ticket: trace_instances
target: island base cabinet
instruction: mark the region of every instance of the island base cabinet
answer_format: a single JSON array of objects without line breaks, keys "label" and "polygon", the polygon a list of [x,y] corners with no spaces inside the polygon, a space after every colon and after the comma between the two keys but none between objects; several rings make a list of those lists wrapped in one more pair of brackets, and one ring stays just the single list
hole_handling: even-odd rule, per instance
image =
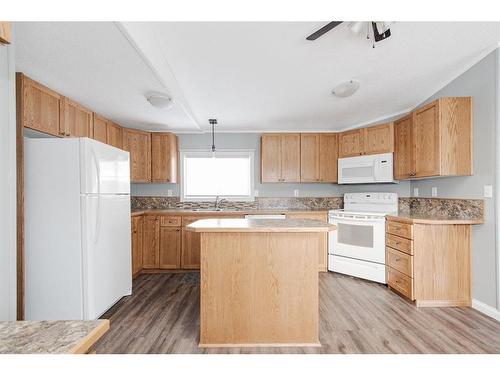
[{"label": "island base cabinet", "polygon": [[202,232],[201,237],[201,282],[200,325],[200,347],[249,346],[319,346],[318,325],[318,271],[317,254],[310,249],[317,247],[321,239],[320,233],[245,233],[216,233]]}]

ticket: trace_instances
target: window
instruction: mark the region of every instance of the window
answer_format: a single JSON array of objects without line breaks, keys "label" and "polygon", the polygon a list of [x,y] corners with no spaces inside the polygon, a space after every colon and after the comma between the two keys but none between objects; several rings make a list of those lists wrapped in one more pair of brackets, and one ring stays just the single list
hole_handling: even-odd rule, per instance
[{"label": "window", "polygon": [[217,196],[230,200],[254,201],[254,150],[220,150],[213,156],[211,152],[203,151],[180,151],[181,163],[181,201],[189,201],[212,200]]}]

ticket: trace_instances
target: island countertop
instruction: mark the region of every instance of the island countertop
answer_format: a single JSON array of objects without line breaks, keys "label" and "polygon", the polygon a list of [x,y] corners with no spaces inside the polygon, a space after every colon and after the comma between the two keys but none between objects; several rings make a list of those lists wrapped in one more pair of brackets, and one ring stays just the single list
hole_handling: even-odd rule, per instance
[{"label": "island countertop", "polygon": [[335,230],[336,226],[322,221],[309,219],[224,219],[201,219],[190,224],[186,227],[188,231],[201,232],[288,232],[309,233],[314,232],[327,232]]},{"label": "island countertop", "polygon": [[89,349],[109,328],[109,320],[78,320],[74,321],[10,321],[0,322],[0,354],[81,354],[86,353]]}]

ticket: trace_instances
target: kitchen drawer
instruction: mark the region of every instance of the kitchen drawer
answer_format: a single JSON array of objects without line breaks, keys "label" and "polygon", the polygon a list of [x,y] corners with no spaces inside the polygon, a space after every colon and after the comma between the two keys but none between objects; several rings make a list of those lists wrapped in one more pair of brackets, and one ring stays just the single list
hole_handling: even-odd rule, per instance
[{"label": "kitchen drawer", "polygon": [[386,246],[386,265],[412,278],[413,278],[413,258],[412,256]]},{"label": "kitchen drawer", "polygon": [[161,216],[161,226],[165,226],[176,227],[181,226],[181,217],[179,216]]},{"label": "kitchen drawer", "polygon": [[386,233],[386,245],[392,248],[396,249],[400,251],[408,254],[413,255],[413,241],[409,239],[398,236],[388,233]]},{"label": "kitchen drawer", "polygon": [[413,279],[394,269],[390,267],[386,267],[387,273],[387,284],[393,289],[397,291],[411,300],[414,300],[413,293]]},{"label": "kitchen drawer", "polygon": [[386,232],[389,233],[402,237],[408,238],[409,239],[413,239],[413,228],[412,224],[408,224],[394,221],[387,221],[386,224]]}]

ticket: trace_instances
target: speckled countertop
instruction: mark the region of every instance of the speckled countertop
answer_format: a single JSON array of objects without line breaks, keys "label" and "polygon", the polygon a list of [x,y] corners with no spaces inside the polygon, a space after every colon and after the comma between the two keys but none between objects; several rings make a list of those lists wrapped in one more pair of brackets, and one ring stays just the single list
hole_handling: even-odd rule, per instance
[{"label": "speckled countertop", "polygon": [[336,226],[318,220],[304,219],[284,219],[280,220],[272,219],[263,219],[259,220],[245,219],[202,219],[190,224],[186,228],[191,231],[198,232],[220,232],[224,233],[229,232],[310,232],[326,232],[335,230]]},{"label": "speckled countertop", "polygon": [[8,321],[0,322],[0,354],[53,354],[76,353],[85,353],[109,328],[109,320],[79,320],[77,321]]},{"label": "speckled countertop", "polygon": [[435,224],[442,225],[446,224],[450,225],[457,224],[463,224],[468,225],[477,224],[481,224],[485,221],[481,218],[459,218],[451,216],[439,216],[431,214],[419,213],[412,213],[400,212],[400,213],[388,215],[386,219],[402,222],[408,223],[425,224]]},{"label": "speckled countertop", "polygon": [[289,212],[297,213],[306,212],[325,212],[329,211],[325,209],[317,209],[313,208],[309,209],[242,209],[227,209],[220,211],[203,209],[199,210],[191,209],[184,209],[179,209],[132,209],[131,213],[132,216],[149,215],[180,215],[178,216],[187,215],[222,215],[220,216],[239,214],[243,215],[248,214],[279,214]]}]

